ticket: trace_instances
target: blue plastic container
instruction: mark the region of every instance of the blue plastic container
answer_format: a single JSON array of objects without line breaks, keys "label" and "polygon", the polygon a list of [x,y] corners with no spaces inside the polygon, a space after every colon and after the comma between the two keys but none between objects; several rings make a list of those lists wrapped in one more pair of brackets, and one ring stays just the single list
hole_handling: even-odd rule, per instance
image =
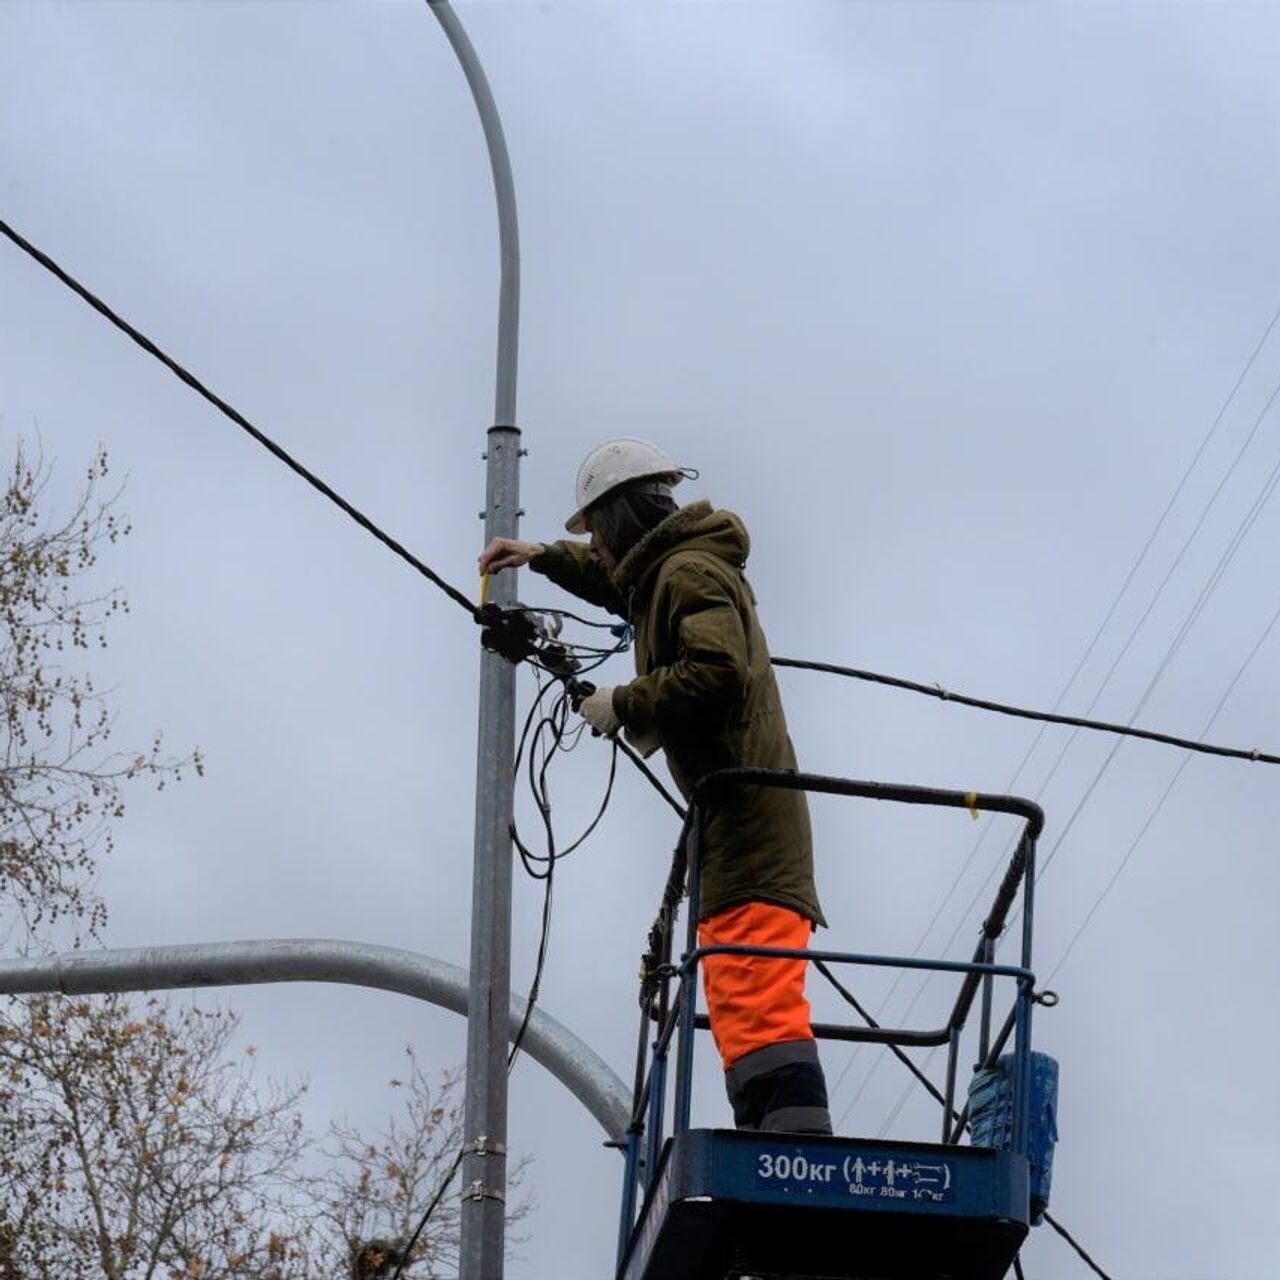
[{"label": "blue plastic container", "polygon": [[[1054,1147],[1058,1137],[1056,1124],[1059,1068],[1057,1061],[1047,1054],[1033,1052],[1029,1055],[1031,1080],[1028,1119],[1028,1150],[1030,1165],[1030,1221],[1039,1226],[1049,1202]],[[976,1072],[969,1088],[969,1120],[972,1145],[1008,1150],[1012,1147],[1014,1081],[1013,1076],[1014,1055],[1008,1054],[999,1058],[994,1067]]]}]

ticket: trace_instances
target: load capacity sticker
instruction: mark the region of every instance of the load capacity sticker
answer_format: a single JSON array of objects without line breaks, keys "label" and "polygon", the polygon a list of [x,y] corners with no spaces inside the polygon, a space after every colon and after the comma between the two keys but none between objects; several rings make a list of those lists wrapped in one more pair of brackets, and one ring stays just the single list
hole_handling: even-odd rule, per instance
[{"label": "load capacity sticker", "polygon": [[800,1151],[788,1153],[761,1152],[757,1155],[756,1176],[758,1181],[771,1185],[785,1184],[789,1189],[839,1189],[842,1185],[850,1197],[940,1203],[953,1200],[952,1165],[943,1161],[937,1162],[873,1158],[851,1155],[839,1160],[823,1159],[824,1152],[810,1155]]}]

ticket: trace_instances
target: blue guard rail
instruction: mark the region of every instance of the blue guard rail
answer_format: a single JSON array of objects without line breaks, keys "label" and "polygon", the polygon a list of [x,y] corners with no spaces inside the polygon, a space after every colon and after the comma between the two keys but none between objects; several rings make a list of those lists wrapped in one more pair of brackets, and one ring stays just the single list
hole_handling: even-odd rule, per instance
[{"label": "blue guard rail", "polygon": [[[643,966],[632,1122],[627,1135],[616,1280],[724,1280],[728,1277],[821,1277],[825,1280],[997,1280],[1008,1273],[1032,1221],[1032,1178],[1037,1179],[1036,1219],[1043,1210],[1051,1142],[1032,1121],[1033,1056],[1037,1083],[1035,1116],[1052,1118],[1057,1098],[1044,1098],[1045,1056],[1031,1053],[1032,1008],[1038,998],[1032,968],[1036,842],[1044,824],[1040,806],[1019,797],[878,783],[751,768],[733,768],[706,776],[695,790]],[[742,946],[697,946],[702,845],[708,811],[732,786],[784,788],[831,795],[1007,814],[1022,820],[1021,833],[969,961]],[[929,1143],[691,1128],[695,1033],[709,1025],[698,1009],[698,968],[705,956],[721,953],[807,957],[827,965],[893,968],[954,974],[960,985],[949,1016],[939,1029],[917,1029],[814,1023],[815,1037],[902,1047],[946,1047],[948,1054],[940,1142]],[[970,1105],[955,1107],[961,1037],[977,1004],[979,1008],[977,1082],[984,1142],[960,1145],[970,1127]],[[995,963],[995,948],[1017,898],[1021,898],[1021,955],[1019,964]],[[993,1034],[993,1003],[996,980],[1012,981],[1016,994],[1005,1020]],[[686,881],[689,889],[684,952],[673,964],[675,925]]]}]

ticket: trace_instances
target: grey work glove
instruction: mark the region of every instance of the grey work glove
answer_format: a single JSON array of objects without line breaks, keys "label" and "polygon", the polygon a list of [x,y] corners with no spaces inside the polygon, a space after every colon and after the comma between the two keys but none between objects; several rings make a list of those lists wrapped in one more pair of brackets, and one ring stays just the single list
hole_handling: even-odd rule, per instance
[{"label": "grey work glove", "polygon": [[623,731],[626,742],[642,757],[647,759],[657,751],[661,744],[659,733],[655,730],[635,730],[628,728]]},{"label": "grey work glove", "polygon": [[582,716],[596,733],[606,737],[613,737],[621,727],[621,722],[614,710],[612,701],[613,687],[604,687],[597,690],[583,699],[578,709]]}]

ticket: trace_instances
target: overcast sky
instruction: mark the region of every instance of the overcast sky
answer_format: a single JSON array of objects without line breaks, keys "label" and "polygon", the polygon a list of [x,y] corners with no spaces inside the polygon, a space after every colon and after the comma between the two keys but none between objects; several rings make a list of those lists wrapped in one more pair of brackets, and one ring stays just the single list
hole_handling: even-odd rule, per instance
[{"label": "overcast sky", "polygon": [[[519,197],[524,268],[520,395],[527,535],[555,536],[569,510],[577,462],[600,437],[641,434],[702,473],[681,491],[739,511],[754,535],[750,571],[775,653],[848,662],[1033,706],[1055,704],[1280,300],[1280,10],[1260,4],[529,3],[461,4],[505,119]],[[497,257],[492,191],[475,111],[444,37],[422,3],[4,3],[0,4],[0,212],[463,589],[473,590],[493,375]],[[464,616],[14,249],[0,244],[0,413],[4,444],[37,430],[69,487],[99,440],[110,449],[136,530],[105,567],[133,601],[102,667],[119,692],[119,741],[202,748],[208,777],[134,799],[103,877],[112,946],[297,935],[380,942],[467,963],[477,674],[476,633]],[[1113,744],[1084,736],[1051,730],[1013,781],[1036,727],[820,675],[781,678],[802,766],[832,774],[1041,795],[1047,814],[1036,967],[1063,998],[1035,1027],[1063,1070],[1053,1209],[1116,1278],[1251,1280],[1274,1269],[1280,1099],[1274,1086],[1278,777],[1261,765],[1193,760],[1060,970],[1062,955],[1133,844],[1183,757],[1165,747],[1127,743],[1069,824]],[[1063,706],[1127,720],[1280,459],[1280,413],[1255,421],[1280,377],[1280,331],[1262,351]],[[1010,826],[825,800],[814,805],[827,944],[866,950],[968,953]],[[662,804],[626,773],[608,817],[559,877],[544,1006],[630,1076],[637,963],[677,832]],[[309,1078],[308,1118],[380,1122],[404,1042],[441,1067],[463,1058],[466,1026],[454,1015],[361,990],[292,987],[229,993],[267,1070]],[[621,1163],[585,1110],[527,1060],[512,1079],[511,1146],[532,1156],[536,1210],[512,1280],[598,1280],[611,1270]],[[1140,714],[1143,724],[1197,736],[1277,608],[1278,511],[1264,504]],[[823,1052],[843,1132],[877,1134],[908,1082],[897,1064],[829,1045]],[[1211,730],[1215,741],[1279,749],[1277,634],[1259,650]],[[608,759],[589,744],[553,775],[557,819],[569,833],[597,803]],[[1044,1228],[1024,1251],[1028,1277],[1068,1280],[1088,1273]],[[515,980],[531,975],[540,899],[517,877]],[[728,1122],[714,1060],[703,1051],[698,1123]],[[892,1132],[932,1139],[936,1108],[915,1089]],[[928,1023],[950,994],[934,983],[910,1015]],[[855,972],[855,989],[877,1006],[891,979]],[[883,1017],[902,1019],[917,981],[894,990]],[[568,603],[536,578],[523,599]]]}]

